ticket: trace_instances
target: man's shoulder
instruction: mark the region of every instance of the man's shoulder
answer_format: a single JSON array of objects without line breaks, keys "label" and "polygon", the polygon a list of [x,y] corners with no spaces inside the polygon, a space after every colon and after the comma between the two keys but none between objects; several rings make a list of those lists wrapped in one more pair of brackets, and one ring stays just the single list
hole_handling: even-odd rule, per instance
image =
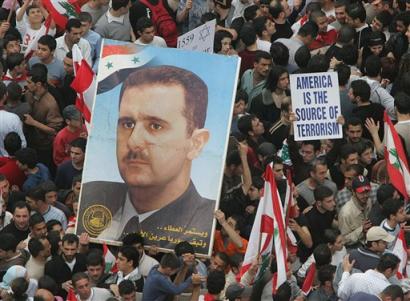
[{"label": "man's shoulder", "polygon": [[98,298],[94,300],[102,300],[100,298],[108,297],[112,296],[108,289],[95,287],[93,288],[94,292],[94,298]]}]

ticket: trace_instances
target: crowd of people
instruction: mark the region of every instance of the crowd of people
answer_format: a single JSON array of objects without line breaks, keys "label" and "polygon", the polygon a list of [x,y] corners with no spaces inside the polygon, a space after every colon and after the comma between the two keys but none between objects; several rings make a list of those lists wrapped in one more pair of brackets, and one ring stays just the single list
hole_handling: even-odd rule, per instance
[{"label": "crowd of people", "polygon": [[[227,300],[390,301],[410,300],[410,280],[407,276],[407,246],[404,242],[409,233],[410,210],[404,197],[390,180],[385,160],[384,111],[391,118],[410,163],[410,0],[157,0],[92,0],[74,2],[82,11],[66,21],[65,29],[58,26],[42,0],[2,0],[0,12],[0,158],[0,300],[72,301],[135,300]],[[81,112],[75,105],[77,94],[70,84],[74,81],[73,46],[78,46],[84,59],[97,72],[103,38],[159,47],[177,47],[177,37],[213,19],[217,23],[214,41],[214,54],[241,57],[238,85],[235,98],[219,205],[213,216],[217,221],[211,258],[197,257],[191,244],[186,241],[176,244],[173,252],[159,252],[155,246],[147,246],[141,233],[131,233],[122,238],[122,247],[112,247],[91,243],[88,234],[74,235],[88,133]],[[343,125],[343,139],[295,141],[293,124],[297,117],[293,112],[289,82],[289,74],[325,72],[337,72],[341,111],[337,122]],[[274,248],[266,267],[257,256],[244,274],[242,266],[259,204],[263,199],[264,173],[267,166],[272,169],[281,199],[285,204],[288,179],[293,181],[293,199],[287,221],[287,281],[275,287],[278,267]],[[403,256],[396,252],[397,244],[402,244]]]}]

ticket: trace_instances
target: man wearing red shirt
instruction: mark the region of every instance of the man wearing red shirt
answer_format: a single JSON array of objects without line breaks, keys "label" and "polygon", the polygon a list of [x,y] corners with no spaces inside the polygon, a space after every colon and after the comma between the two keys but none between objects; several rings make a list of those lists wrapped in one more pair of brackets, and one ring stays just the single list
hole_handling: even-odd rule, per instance
[{"label": "man wearing red shirt", "polygon": [[22,142],[20,136],[15,132],[11,132],[6,135],[4,142],[4,147],[10,157],[0,157],[0,175],[4,175],[8,181],[11,186],[16,185],[21,189],[23,184],[26,179],[26,175],[17,167],[15,156],[14,158],[14,153],[21,148]]},{"label": "man wearing red shirt", "polygon": [[213,251],[216,253],[222,252],[227,254],[228,256],[232,256],[237,253],[241,254],[245,254],[248,243],[248,241],[240,236],[240,224],[239,219],[234,216],[230,217],[226,220],[224,213],[220,210],[215,211],[215,217],[220,225],[222,226],[222,230],[217,230],[215,231]]},{"label": "man wearing red shirt", "polygon": [[318,34],[313,42],[310,44],[309,49],[313,50],[329,46],[335,43],[337,38],[337,31],[333,27],[328,25],[328,20],[325,13],[321,10],[317,10],[312,12],[310,16],[311,21],[315,22],[319,29]]},{"label": "man wearing red shirt", "polygon": [[62,163],[67,160],[70,160],[70,143],[75,139],[80,137],[85,138],[87,137],[87,130],[83,122],[81,114],[79,110],[73,105],[69,105],[63,109],[63,117],[67,125],[67,126],[58,132],[55,138],[53,145],[53,159],[55,164],[58,165]]}]

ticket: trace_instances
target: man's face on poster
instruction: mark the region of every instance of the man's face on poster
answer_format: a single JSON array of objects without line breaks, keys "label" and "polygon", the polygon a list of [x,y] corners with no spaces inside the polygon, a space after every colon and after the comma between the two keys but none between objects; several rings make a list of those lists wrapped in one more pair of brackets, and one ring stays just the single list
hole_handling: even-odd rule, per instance
[{"label": "man's face on poster", "polygon": [[191,162],[199,153],[196,149],[194,135],[189,134],[187,128],[188,124],[186,118],[183,114],[185,109],[185,91],[183,87],[177,84],[166,85],[162,84],[146,84],[126,89],[121,100],[117,130],[117,157],[120,174],[128,186],[141,187],[165,186],[179,177],[189,177]]}]

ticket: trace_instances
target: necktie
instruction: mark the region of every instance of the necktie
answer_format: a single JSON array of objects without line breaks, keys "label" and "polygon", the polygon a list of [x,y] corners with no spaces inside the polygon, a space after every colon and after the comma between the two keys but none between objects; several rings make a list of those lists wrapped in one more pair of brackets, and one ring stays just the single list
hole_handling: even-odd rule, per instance
[{"label": "necktie", "polygon": [[130,233],[139,233],[140,231],[140,227],[139,220],[138,216],[134,216],[129,220],[125,226],[121,236],[123,237]]}]

